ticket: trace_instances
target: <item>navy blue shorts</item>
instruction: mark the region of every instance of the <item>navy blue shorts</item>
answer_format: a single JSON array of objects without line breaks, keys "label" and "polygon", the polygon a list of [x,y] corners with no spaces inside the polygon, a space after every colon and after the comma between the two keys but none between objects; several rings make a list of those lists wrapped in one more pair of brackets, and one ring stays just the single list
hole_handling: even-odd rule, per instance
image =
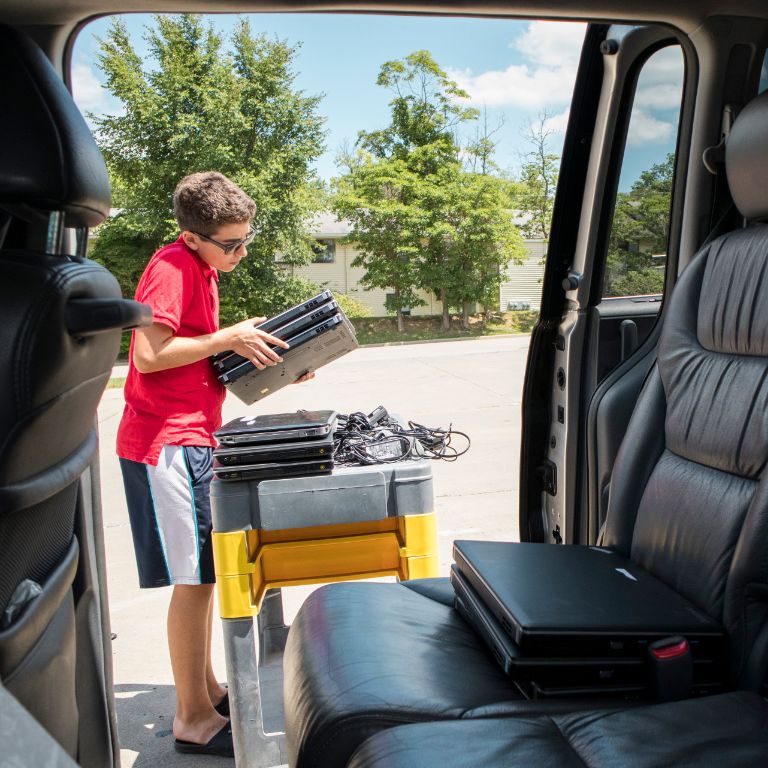
[{"label": "navy blue shorts", "polygon": [[212,526],[209,493],[213,472],[212,448],[195,446],[163,446],[157,466],[120,459],[141,588],[183,584],[209,584],[215,582],[211,534]]}]

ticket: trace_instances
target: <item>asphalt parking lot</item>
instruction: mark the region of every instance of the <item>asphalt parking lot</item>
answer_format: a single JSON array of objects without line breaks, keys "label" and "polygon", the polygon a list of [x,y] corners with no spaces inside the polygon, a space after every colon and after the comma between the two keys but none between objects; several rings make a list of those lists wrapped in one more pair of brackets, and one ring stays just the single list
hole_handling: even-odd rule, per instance
[{"label": "asphalt parking lot", "polygon": [[[521,395],[529,337],[505,336],[446,342],[361,348],[319,371],[314,381],[284,388],[255,406],[246,406],[230,395],[225,402],[224,420],[252,413],[273,413],[307,409],[335,409],[342,413],[369,412],[379,405],[407,419],[432,427],[454,427],[472,438],[469,452],[454,462],[432,461],[436,511],[438,518],[441,574],[448,574],[452,541],[456,538],[516,539]],[[99,409],[101,477],[111,621],[114,634],[113,657],[123,768],[163,765],[167,767],[225,765],[221,758],[180,756],[173,751],[170,730],[175,704],[165,637],[165,618],[170,589],[139,590],[118,461],[115,455],[115,436],[123,405],[122,389],[106,390]],[[283,589],[285,614],[288,623],[312,587]],[[224,666],[220,627],[214,622],[214,666],[223,679]]]}]

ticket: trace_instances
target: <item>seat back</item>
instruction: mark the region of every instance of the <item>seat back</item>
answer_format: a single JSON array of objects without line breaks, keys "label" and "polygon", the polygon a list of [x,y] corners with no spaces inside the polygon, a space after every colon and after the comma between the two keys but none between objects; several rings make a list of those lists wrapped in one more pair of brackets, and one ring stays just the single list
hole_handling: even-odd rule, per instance
[{"label": "seat back", "polygon": [[[768,481],[765,471],[768,454],[768,225],[758,223],[724,235],[705,246],[686,269],[674,289],[665,318],[656,365],[645,385],[615,463],[604,541],[630,557],[725,625],[730,639],[732,682],[746,687],[760,686],[748,656],[768,619]],[[768,219],[768,195],[764,186],[768,165],[768,98],[768,93],[752,101],[740,114],[727,141],[726,164],[732,196],[742,215],[756,222]]]},{"label": "seat back", "polygon": [[57,73],[39,48],[11,28],[0,27],[0,95],[4,114],[0,126],[0,329],[0,681],[73,758],[84,764],[111,766],[116,761],[108,628],[99,561],[98,476],[93,472],[97,451],[96,410],[119,349],[121,325],[90,310],[121,302],[119,284],[105,268],[84,258],[87,229],[108,216],[110,201],[107,170],[88,128]]}]

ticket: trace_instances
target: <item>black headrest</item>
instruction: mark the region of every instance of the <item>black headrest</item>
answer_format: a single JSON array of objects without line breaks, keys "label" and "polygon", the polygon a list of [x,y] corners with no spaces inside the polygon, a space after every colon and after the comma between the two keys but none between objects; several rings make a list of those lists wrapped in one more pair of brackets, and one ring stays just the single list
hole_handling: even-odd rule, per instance
[{"label": "black headrest", "polygon": [[744,217],[751,220],[761,220],[768,219],[768,129],[768,91],[748,103],[739,114],[732,127],[726,142],[726,169],[729,186],[734,203]]},{"label": "black headrest", "polygon": [[108,216],[110,205],[109,179],[103,158],[83,118],[63,82],[39,47],[16,30],[0,24],[0,170],[0,207],[11,210],[64,211],[66,225],[70,227],[93,227]]}]

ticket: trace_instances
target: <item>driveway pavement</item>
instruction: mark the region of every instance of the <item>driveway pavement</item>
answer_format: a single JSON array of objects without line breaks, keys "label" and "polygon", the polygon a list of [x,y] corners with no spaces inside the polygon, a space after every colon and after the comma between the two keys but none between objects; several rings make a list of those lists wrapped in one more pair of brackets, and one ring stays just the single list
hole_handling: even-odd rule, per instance
[{"label": "driveway pavement", "polygon": [[[529,337],[507,336],[448,342],[361,348],[321,370],[312,382],[285,388],[256,406],[247,406],[229,396],[224,405],[224,421],[246,414],[332,408],[344,413],[373,410],[379,404],[407,419],[432,427],[455,427],[471,437],[471,450],[454,462],[433,461],[432,466],[439,531],[440,571],[448,574],[452,541],[456,538],[516,539],[521,395]],[[174,696],[165,636],[165,616],[170,595],[169,589],[145,590],[138,589],[129,524],[115,448],[115,436],[123,405],[123,389],[106,390],[99,409],[101,471],[110,609],[113,633],[113,660],[123,768],[139,768],[162,765],[166,768],[221,766],[229,764],[221,758],[184,756],[174,753],[170,731],[174,707]],[[288,624],[313,586],[283,589],[285,614]],[[214,665],[222,680],[225,672],[220,624],[214,621]]]}]

